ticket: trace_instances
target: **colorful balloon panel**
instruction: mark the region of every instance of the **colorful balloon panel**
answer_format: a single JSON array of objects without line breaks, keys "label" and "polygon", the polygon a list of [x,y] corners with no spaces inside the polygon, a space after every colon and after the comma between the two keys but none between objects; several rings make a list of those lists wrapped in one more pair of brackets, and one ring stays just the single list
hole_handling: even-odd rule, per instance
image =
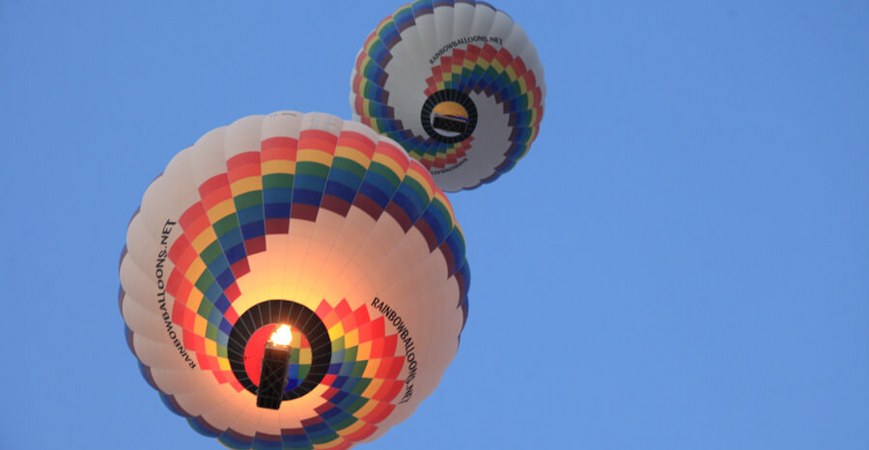
[{"label": "colorful balloon panel", "polygon": [[526,154],[537,135],[542,117],[545,91],[542,68],[535,49],[524,32],[509,16],[486,3],[469,0],[461,1],[420,0],[402,7],[382,21],[368,37],[358,55],[351,79],[350,102],[354,118],[397,141],[415,158],[430,170],[439,186],[446,191],[470,189],[494,180],[511,169]]},{"label": "colorful balloon panel", "polygon": [[[145,193],[140,208],[130,222],[120,266],[120,306],[127,328],[127,339],[145,377],[172,411],[186,418],[193,428],[233,448],[331,449],[373,439],[408,416],[432,392],[457,349],[459,336],[467,316],[469,275],[463,237],[447,199],[423,166],[408,157],[398,144],[363,125],[323,114],[285,111],[265,116],[251,116],[205,134],[195,145],[178,153]],[[284,322],[293,328],[288,379],[278,411],[256,407],[264,344],[271,332]]]}]

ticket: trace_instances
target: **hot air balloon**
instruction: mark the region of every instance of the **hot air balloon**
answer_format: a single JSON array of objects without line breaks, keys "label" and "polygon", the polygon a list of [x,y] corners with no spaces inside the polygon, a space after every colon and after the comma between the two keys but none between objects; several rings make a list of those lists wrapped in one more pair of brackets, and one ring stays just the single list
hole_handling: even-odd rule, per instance
[{"label": "hot air balloon", "polygon": [[456,352],[468,309],[467,295],[469,276],[462,233],[446,198],[423,166],[410,158],[399,145],[362,124],[324,114],[283,111],[264,116],[251,116],[207,133],[192,146],[178,153],[145,192],[141,206],[131,219],[121,260],[119,301],[129,346],[139,361],[141,372],[169,409],[185,418],[195,430],[232,448],[341,449],[376,438],[411,414],[433,390]]},{"label": "hot air balloon", "polygon": [[538,133],[543,111],[545,88],[542,68],[536,50],[524,32],[508,15],[486,3],[469,0],[422,0],[404,6],[385,18],[367,38],[357,57],[351,79],[350,102],[354,118],[399,142],[411,156],[420,161],[430,170],[439,186],[446,191],[470,189],[492,181],[513,168],[526,153]]}]

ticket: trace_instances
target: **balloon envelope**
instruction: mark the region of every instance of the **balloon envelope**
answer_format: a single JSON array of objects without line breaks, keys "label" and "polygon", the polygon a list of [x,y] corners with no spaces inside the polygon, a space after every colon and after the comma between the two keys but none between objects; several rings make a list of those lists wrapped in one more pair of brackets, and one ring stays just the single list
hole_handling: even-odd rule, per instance
[{"label": "balloon envelope", "polygon": [[[127,339],[145,377],[172,411],[186,418],[194,429],[233,448],[347,448],[356,442],[372,440],[408,416],[431,393],[454,355],[467,313],[468,266],[465,259],[463,238],[448,201],[423,166],[408,157],[400,146],[363,125],[323,114],[285,111],[263,116],[251,116],[205,134],[195,145],[178,153],[145,193],[139,210],[131,220],[120,265],[120,306],[127,328]],[[256,407],[266,341],[282,324],[291,326],[286,383],[276,410]]]},{"label": "balloon envelope", "polygon": [[358,55],[351,78],[350,102],[355,119],[394,139],[430,170],[439,186],[448,192],[472,188],[492,181],[511,169],[526,154],[537,134],[542,116],[545,90],[542,67],[535,49],[522,29],[506,14],[483,2],[452,0],[422,0],[403,6],[383,20],[368,37]]}]

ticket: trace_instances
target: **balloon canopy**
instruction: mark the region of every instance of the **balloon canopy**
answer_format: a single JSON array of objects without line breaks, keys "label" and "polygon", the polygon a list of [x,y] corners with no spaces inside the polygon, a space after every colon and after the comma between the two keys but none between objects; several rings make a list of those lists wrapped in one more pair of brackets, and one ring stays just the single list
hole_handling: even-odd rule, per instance
[{"label": "balloon canopy", "polygon": [[[283,111],[264,116],[252,116],[211,131],[172,159],[164,173],[151,183],[129,225],[126,245],[120,261],[120,306],[127,328],[127,339],[144,376],[171,410],[187,419],[193,428],[233,448],[347,448],[357,442],[372,440],[410,415],[433,390],[456,352],[467,313],[468,270],[462,234],[447,200],[424,167],[408,157],[399,145],[362,124],[324,114]],[[266,344],[273,332],[278,331],[289,359],[284,391],[278,390],[278,410],[256,406]]]},{"label": "balloon canopy", "polygon": [[351,79],[350,103],[355,119],[394,139],[430,170],[439,186],[446,191],[469,189],[494,180],[511,169],[527,153],[538,132],[543,112],[545,89],[542,68],[535,49],[524,32],[508,15],[486,3],[469,0],[421,0],[402,7],[383,20],[368,37],[358,55]]}]

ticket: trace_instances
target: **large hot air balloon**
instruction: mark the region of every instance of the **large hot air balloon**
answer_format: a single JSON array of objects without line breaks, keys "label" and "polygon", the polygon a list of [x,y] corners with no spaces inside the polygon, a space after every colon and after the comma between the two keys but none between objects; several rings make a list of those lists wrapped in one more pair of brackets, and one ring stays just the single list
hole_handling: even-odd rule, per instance
[{"label": "large hot air balloon", "polygon": [[361,124],[318,113],[277,112],[266,116],[251,116],[205,134],[196,144],[178,153],[145,193],[140,208],[130,222],[120,266],[120,306],[127,328],[127,339],[145,377],[172,411],[186,418],[193,428],[233,448],[345,449],[357,442],[373,440],[410,415],[432,391],[455,354],[467,313],[468,270],[462,234],[447,200],[424,167],[408,157],[398,144]]},{"label": "large hot air balloon", "polygon": [[542,68],[535,49],[524,32],[508,15],[486,3],[469,0],[421,0],[400,8],[381,22],[368,37],[358,55],[351,79],[350,103],[355,118],[394,139],[430,170],[439,186],[446,191],[469,189],[492,181],[513,168],[517,161],[525,155],[537,135],[542,116],[545,90]]}]

